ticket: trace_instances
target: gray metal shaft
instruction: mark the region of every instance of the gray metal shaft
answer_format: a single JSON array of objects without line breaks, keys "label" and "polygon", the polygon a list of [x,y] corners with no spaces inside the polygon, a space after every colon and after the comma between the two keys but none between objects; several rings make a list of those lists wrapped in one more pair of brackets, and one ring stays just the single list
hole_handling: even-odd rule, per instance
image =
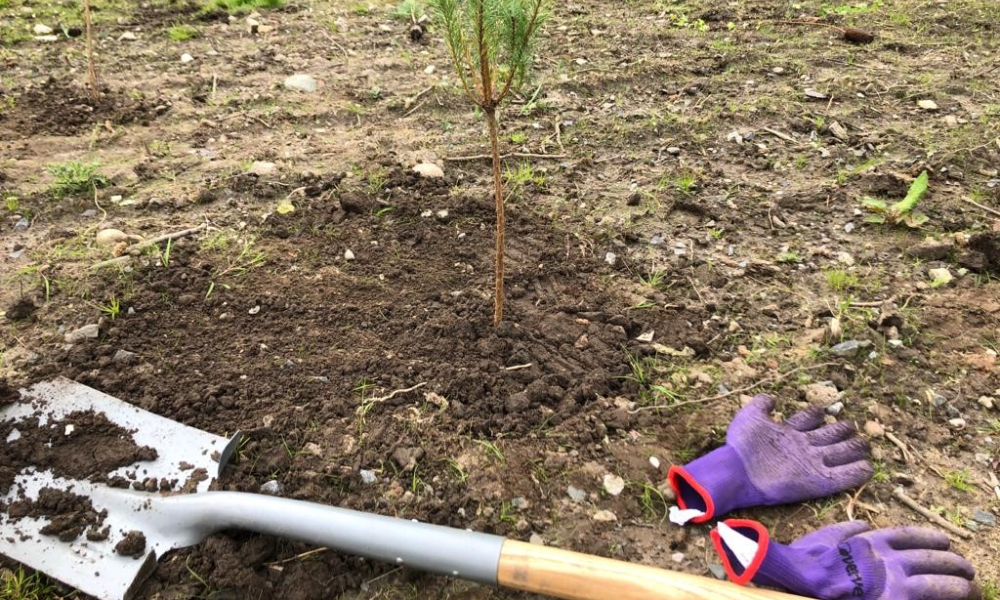
[{"label": "gray metal shaft", "polygon": [[163,514],[175,528],[188,529],[191,535],[200,539],[215,532],[226,529],[242,529],[287,538],[416,569],[491,585],[497,585],[497,571],[504,537],[287,499],[253,494],[229,492],[209,492],[156,499],[152,510]]}]

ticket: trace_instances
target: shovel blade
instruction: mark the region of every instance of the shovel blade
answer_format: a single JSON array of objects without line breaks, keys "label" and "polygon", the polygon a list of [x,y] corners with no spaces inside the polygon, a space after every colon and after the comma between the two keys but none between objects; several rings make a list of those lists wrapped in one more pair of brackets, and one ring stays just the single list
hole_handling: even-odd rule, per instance
[{"label": "shovel blade", "polygon": [[[85,481],[59,477],[49,470],[26,465],[19,473],[6,496],[0,496],[0,530],[0,553],[64,583],[102,600],[126,600],[134,595],[142,581],[155,569],[157,558],[167,552],[196,542],[172,530],[171,523],[158,523],[156,511],[146,509],[141,500],[142,496]],[[28,419],[37,418],[39,428],[55,422],[74,412],[91,412],[105,415],[109,421],[131,432],[136,445],[156,448],[157,459],[126,466],[106,474],[110,477],[132,474],[141,479],[187,482],[187,491],[205,492],[219,475],[238,445],[239,434],[229,439],[209,434],[148,412],[71,380],[60,378],[21,390],[21,401],[0,409],[0,423],[14,422],[14,427]],[[63,490],[89,498],[96,512],[108,511],[102,525],[110,527],[107,540],[91,541],[83,534],[68,543],[41,532],[50,519],[27,517],[11,518],[11,504],[26,499],[35,500],[43,488]],[[146,537],[145,549],[138,559],[117,554],[114,547],[131,531],[141,531]],[[12,432],[2,444],[16,444],[21,434]]]}]

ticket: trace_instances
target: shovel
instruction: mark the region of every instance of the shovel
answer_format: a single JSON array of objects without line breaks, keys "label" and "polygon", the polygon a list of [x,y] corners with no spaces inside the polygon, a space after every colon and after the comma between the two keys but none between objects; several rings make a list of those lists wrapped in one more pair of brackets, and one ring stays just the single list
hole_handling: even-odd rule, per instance
[{"label": "shovel", "polygon": [[[764,590],[739,587],[730,583],[510,540],[497,536],[264,495],[207,491],[238,447],[240,435],[226,439],[162,418],[63,377],[21,391],[21,401],[0,409],[0,423],[16,423],[4,443],[13,444],[24,434],[15,428],[27,418],[38,418],[38,427],[49,426],[78,411],[105,415],[109,421],[131,432],[136,445],[156,448],[156,459],[122,467],[107,476],[128,476],[146,481],[186,481],[185,493],[149,493],[61,477],[28,466],[17,474],[9,492],[0,502],[0,553],[101,600],[130,600],[156,567],[157,560],[169,551],[198,544],[216,531],[240,529],[287,538],[424,571],[571,600],[793,600],[800,597]],[[12,503],[37,498],[44,488],[68,491],[88,498],[97,512],[105,511],[106,539],[89,539],[85,535],[66,542],[41,532],[49,518],[10,514]],[[126,557],[114,548],[137,531],[144,535],[145,545]]]}]

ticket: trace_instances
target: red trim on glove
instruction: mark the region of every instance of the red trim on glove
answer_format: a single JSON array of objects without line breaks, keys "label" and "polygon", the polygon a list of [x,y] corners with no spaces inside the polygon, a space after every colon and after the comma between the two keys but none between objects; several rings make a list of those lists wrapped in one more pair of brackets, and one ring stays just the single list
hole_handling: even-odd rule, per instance
[{"label": "red trim on glove", "polygon": [[747,585],[758,572],[766,556],[770,539],[766,528],[761,524],[752,520],[733,519],[722,522],[734,530],[740,528],[749,528],[758,533],[758,550],[750,565],[746,567],[742,574],[737,574],[733,568],[721,537],[717,528],[713,529],[710,534],[717,552],[721,559],[726,572],[731,581],[739,585]]},{"label": "red trim on glove", "polygon": [[693,478],[687,470],[680,466],[673,465],[668,472],[668,481],[674,491],[677,502],[679,506],[682,510],[687,510],[689,507],[684,499],[680,485],[680,479],[689,486],[701,497],[705,504],[705,515],[693,518],[690,522],[697,524],[703,523],[712,519],[715,515],[715,507],[713,499],[707,490]]}]

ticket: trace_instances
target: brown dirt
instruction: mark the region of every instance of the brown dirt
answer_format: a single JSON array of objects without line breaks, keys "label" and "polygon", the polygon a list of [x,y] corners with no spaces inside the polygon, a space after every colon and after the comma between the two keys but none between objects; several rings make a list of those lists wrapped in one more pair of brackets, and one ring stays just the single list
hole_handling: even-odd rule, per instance
[{"label": "brown dirt", "polygon": [[[0,439],[6,440],[15,428],[21,436],[17,439],[6,443],[0,461],[0,473],[17,473],[29,465],[41,470],[51,469],[56,476],[104,483],[111,471],[140,462],[156,460],[156,449],[136,446],[130,432],[109,421],[105,415],[88,412],[75,412],[58,421],[40,427],[35,417],[17,421],[10,420],[0,423]],[[9,476],[0,480],[0,494],[8,493],[11,481]],[[65,433],[68,425],[74,428],[70,436]]]},{"label": "brown dirt", "polygon": [[146,541],[145,535],[139,531],[131,530],[115,545],[114,551],[118,554],[124,556],[128,556],[137,559],[141,558],[145,555]]},{"label": "brown dirt", "polygon": [[70,542],[75,540],[86,531],[88,539],[97,540],[107,538],[107,533],[102,526],[107,515],[106,511],[96,512],[89,498],[75,494],[67,490],[48,488],[41,488],[37,499],[22,499],[11,502],[7,508],[7,513],[14,523],[23,518],[28,517],[47,520],[48,524],[40,530],[42,534],[57,537],[64,542]]},{"label": "brown dirt", "polygon": [[34,135],[49,135],[72,136],[89,130],[95,125],[107,127],[134,124],[145,126],[170,109],[170,104],[156,99],[147,99],[141,93],[132,95],[131,90],[102,87],[95,99],[88,87],[83,87],[71,82],[50,77],[45,80],[20,90],[5,89],[0,95],[0,104],[7,103],[15,108],[0,112],[0,135],[12,140],[28,138]]},{"label": "brown dirt", "polygon": [[[908,447],[906,456],[886,438],[871,440],[880,475],[858,495],[739,514],[761,520],[784,542],[854,514],[878,527],[928,524],[890,497],[894,485],[975,535],[954,547],[972,560],[984,582],[1000,583],[1000,530],[971,522],[976,510],[1000,511],[990,480],[1000,469],[999,414],[980,398],[1000,399],[1000,290],[995,274],[996,218],[962,200],[1000,209],[997,106],[995,3],[988,0],[856,4],[744,2],[559,3],[539,47],[535,85],[501,115],[504,150],[566,157],[505,160],[510,171],[508,320],[491,328],[492,212],[488,162],[442,159],[483,153],[482,124],[456,92],[438,31],[411,43],[408,22],[338,2],[263,13],[274,34],[256,37],[237,22],[195,20],[188,5],[154,1],[120,16],[139,27],[133,45],[103,36],[99,43],[108,86],[170,101],[170,112],[152,122],[0,142],[1,196],[16,195],[22,204],[0,227],[0,307],[34,291],[33,317],[0,328],[1,373],[19,384],[63,374],[169,418],[219,434],[243,430],[250,438],[217,488],[253,492],[276,480],[285,496],[489,532],[704,575],[716,564],[704,527],[678,529],[665,524],[664,471],[717,446],[740,403],[741,390],[775,393],[786,415],[815,393],[808,385],[830,380],[844,405],[837,420],[878,421]],[[526,597],[361,561],[268,536],[229,531],[165,559],[139,597],[461,599]],[[212,230],[172,245],[169,264],[151,251],[120,272],[90,273],[89,266],[109,253],[93,245],[93,232],[108,226],[149,237],[203,223]],[[924,168],[931,173],[930,191],[920,207],[931,219],[922,232],[864,224],[863,196],[897,200]],[[67,160],[98,160],[113,186],[98,191],[98,205],[49,201],[46,164]],[[43,68],[59,81],[78,81],[84,65],[26,41],[5,54],[12,88],[23,94]],[[826,28],[775,25],[818,15],[827,24],[879,32],[872,44],[851,45]],[[66,347],[61,333],[102,318],[102,338]],[[294,72],[312,73],[322,85],[314,95],[288,92],[280,82]],[[179,19],[197,26],[202,37],[176,44],[161,29]],[[443,164],[445,180],[421,181],[408,172],[418,159]],[[829,347],[849,338],[872,343],[858,356],[833,356]],[[626,491],[614,498],[600,489],[608,472],[626,479]],[[957,278],[945,287],[931,284],[932,268],[949,268]],[[918,261],[906,253],[929,238],[940,247]],[[276,173],[261,178],[246,171],[254,161],[274,162]],[[22,213],[33,217],[29,231],[6,235]],[[297,211],[280,217],[274,209],[287,196]],[[571,485],[587,493],[581,503],[566,495]],[[615,522],[594,521],[598,510],[614,512]],[[115,362],[119,349],[137,353],[133,361]],[[937,112],[918,108],[920,99],[935,99]],[[120,301],[115,320],[99,308]],[[807,87],[829,96],[811,100]]]}]

